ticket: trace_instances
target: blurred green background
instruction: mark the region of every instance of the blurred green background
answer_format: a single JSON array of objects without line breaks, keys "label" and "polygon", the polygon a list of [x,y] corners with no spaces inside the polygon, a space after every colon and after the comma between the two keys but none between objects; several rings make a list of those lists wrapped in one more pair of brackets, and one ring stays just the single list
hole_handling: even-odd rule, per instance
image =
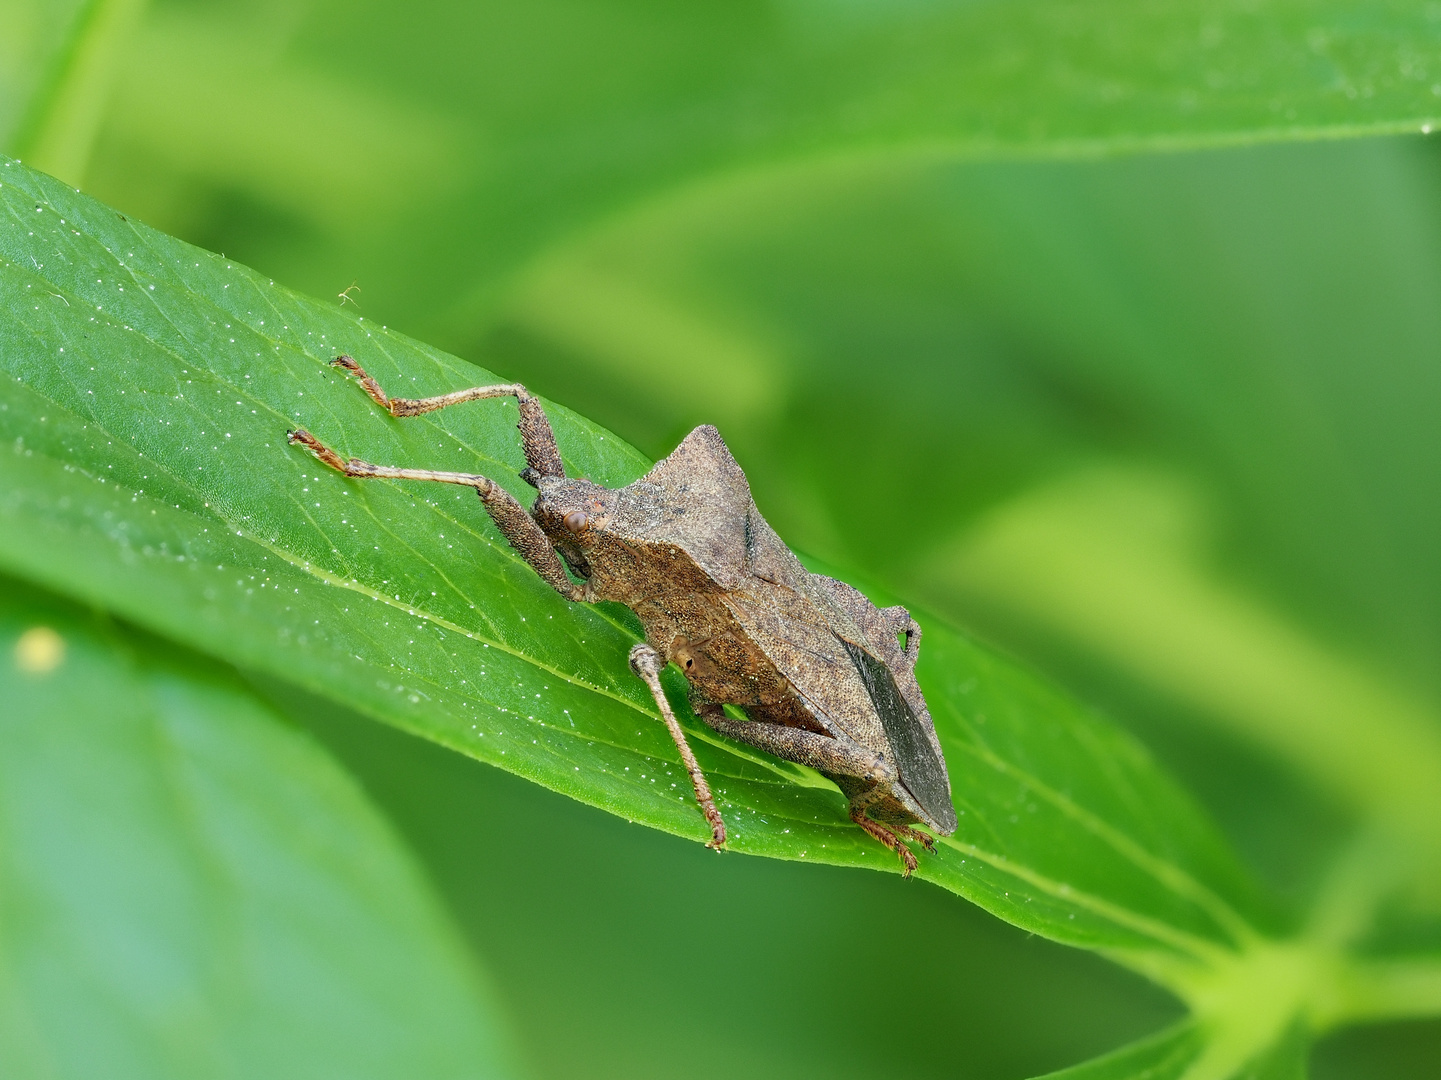
[{"label": "blurred green background", "polygon": [[[1201,800],[1294,918],[1357,817],[1357,796],[1307,728],[1366,716],[1378,733],[1441,722],[1441,148],[1423,135],[1108,156],[974,155],[897,137],[932,108],[926,64],[945,58],[928,27],[954,5],[831,0],[675,5],[643,3],[162,2],[0,5],[0,132],[10,150],[146,222],[323,298],[347,293],[366,316],[475,361],[594,418],[657,458],[696,422],[717,422],[749,476],[762,510],[792,545],[1027,658],[1137,732]],[[1161,992],[1094,957],[1030,938],[932,888],[861,873],[727,857],[622,822],[274,685],[261,689],[351,767],[413,845],[496,985],[535,1076],[1020,1076],[1062,1067],[1158,1028],[1181,1010]],[[1427,1021],[1332,1035],[1314,1053],[1315,1077],[1433,1077],[1441,1060],[1441,1023]],[[1422,898],[1393,914],[1395,937],[1441,947],[1435,904]],[[42,140],[44,87],[79,70],[62,139]],[[852,1005],[872,993],[890,1004],[869,1023]],[[68,52],[78,18],[110,21]],[[870,131],[860,150],[836,133]]]}]

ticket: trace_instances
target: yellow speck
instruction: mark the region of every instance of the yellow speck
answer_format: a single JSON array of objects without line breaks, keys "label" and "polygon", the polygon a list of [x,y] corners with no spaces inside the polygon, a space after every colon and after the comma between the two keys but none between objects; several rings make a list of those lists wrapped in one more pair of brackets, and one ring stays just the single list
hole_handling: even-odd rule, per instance
[{"label": "yellow speck", "polygon": [[15,663],[19,669],[30,673],[43,674],[53,671],[64,661],[65,642],[59,634],[49,627],[37,626],[26,630],[19,638],[14,649]]}]

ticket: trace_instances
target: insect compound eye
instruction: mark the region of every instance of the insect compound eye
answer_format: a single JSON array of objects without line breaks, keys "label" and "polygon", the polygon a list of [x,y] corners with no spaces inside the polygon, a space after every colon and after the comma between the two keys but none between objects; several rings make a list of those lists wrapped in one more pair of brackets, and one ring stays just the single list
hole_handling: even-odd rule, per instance
[{"label": "insect compound eye", "polygon": [[564,516],[563,523],[568,530],[574,533],[584,529],[588,523],[588,516],[582,511],[576,510],[570,512]]}]

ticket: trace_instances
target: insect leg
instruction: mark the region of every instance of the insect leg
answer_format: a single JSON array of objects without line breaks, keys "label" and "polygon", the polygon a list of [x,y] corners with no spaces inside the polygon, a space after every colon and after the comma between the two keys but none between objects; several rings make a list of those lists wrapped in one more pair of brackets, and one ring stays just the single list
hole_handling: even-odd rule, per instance
[{"label": "insect leg", "polygon": [[[888,848],[894,851],[903,863],[905,877],[910,877],[917,868],[918,864],[914,855],[905,845],[895,832],[868,817],[866,813],[866,804],[862,803],[863,797],[852,801],[849,808],[849,817],[859,827]],[[914,831],[907,829],[908,833]]]},{"label": "insect leg", "polygon": [[921,629],[919,625],[904,606],[898,605],[880,610],[879,614],[888,621],[896,634],[905,636],[905,645],[902,653],[914,664],[920,646],[921,636]]},{"label": "insect leg", "polygon": [[912,827],[904,821],[883,812],[870,820],[878,822],[902,840],[918,842],[931,854],[936,854],[935,839],[928,834]]},{"label": "insect leg", "polygon": [[376,403],[396,417],[414,416],[465,402],[490,398],[512,396],[516,398],[520,414],[519,428],[527,464],[541,476],[564,477],[565,473],[552,429],[538,399],[532,395],[521,384],[501,384],[471,388],[421,399],[393,398],[349,356],[343,355],[335,358],[332,364],[349,372]]},{"label": "insect leg", "polygon": [[[916,870],[918,863],[894,830],[867,817],[867,809],[881,798],[896,774],[881,755],[832,738],[801,729],[755,720],[737,720],[727,716],[718,705],[697,709],[700,717],[717,731],[782,758],[815,768],[824,773],[872,782],[868,789],[850,797],[849,814],[852,821],[872,837],[896,853],[902,862],[907,878]],[[912,839],[913,830],[902,828],[901,833]]]},{"label": "insect leg", "polygon": [[726,841],[725,826],[703,773],[690,748],[666,697],[659,679],[659,674],[664,664],[656,650],[644,643],[639,643],[630,650],[629,661],[632,669],[648,686],[666,725],[678,749],[693,784],[697,801],[712,829],[712,838],[706,846],[719,849]]},{"label": "insect leg", "polygon": [[562,562],[544,532],[508,491],[483,475],[376,465],[357,459],[344,459],[305,430],[287,432],[288,441],[305,447],[324,464],[348,477],[359,478],[386,478],[440,482],[472,487],[476,490],[492,520],[511,545],[545,582],[571,601],[593,601],[594,597],[589,586],[577,584],[569,577]]},{"label": "insect leg", "polygon": [[815,768],[820,771],[885,783],[894,778],[894,771],[880,755],[830,737],[799,728],[757,720],[737,720],[727,715],[719,705],[702,706],[696,709],[700,718],[718,732],[784,759]]},{"label": "insect leg", "polygon": [[[865,631],[872,645],[888,652],[891,645],[897,646],[901,655],[913,668],[917,657],[922,630],[905,607],[898,605],[879,610],[861,593],[849,584],[819,575],[812,575],[812,581],[823,588]],[[899,644],[904,636],[904,645]]]}]

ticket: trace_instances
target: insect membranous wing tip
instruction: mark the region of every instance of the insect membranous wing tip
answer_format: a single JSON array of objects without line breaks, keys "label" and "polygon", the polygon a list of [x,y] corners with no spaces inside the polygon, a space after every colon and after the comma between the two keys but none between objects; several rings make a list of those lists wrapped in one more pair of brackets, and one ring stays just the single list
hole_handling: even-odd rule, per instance
[{"label": "insect membranous wing tip", "polygon": [[932,824],[946,834],[954,830],[958,821],[951,801],[948,776],[944,762],[937,753],[921,721],[904,698],[889,668],[865,649],[841,637],[881,721],[895,757],[901,783],[931,819]]}]

